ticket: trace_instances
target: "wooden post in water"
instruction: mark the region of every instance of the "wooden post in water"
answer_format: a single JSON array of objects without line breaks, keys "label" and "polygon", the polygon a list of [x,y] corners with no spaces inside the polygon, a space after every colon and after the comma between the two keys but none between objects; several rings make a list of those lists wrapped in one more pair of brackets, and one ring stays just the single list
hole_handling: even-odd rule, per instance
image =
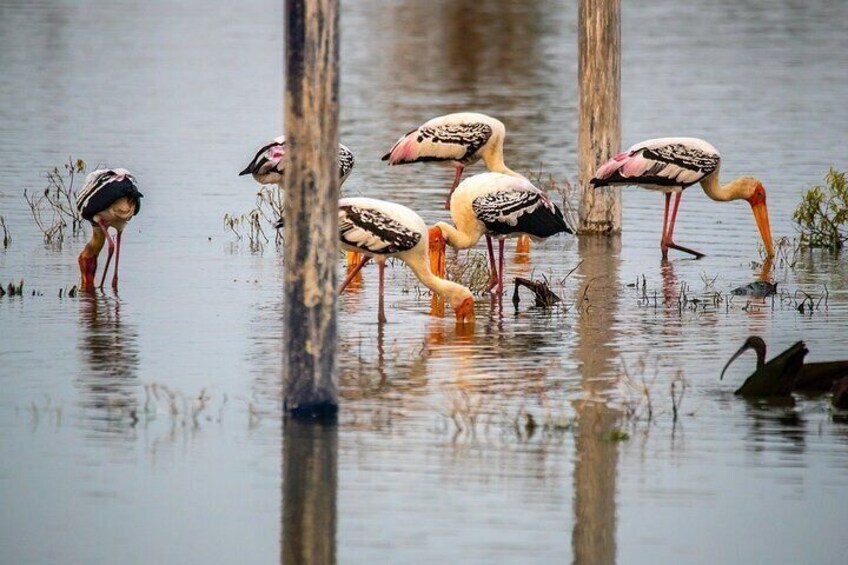
[{"label": "wooden post in water", "polygon": [[590,188],[588,183],[597,167],[618,152],[620,145],[620,0],[580,0],[578,13],[579,89],[579,118],[578,151],[579,182],[582,192],[579,214],[580,218],[579,233],[609,233],[621,231],[621,217],[620,188]]},{"label": "wooden post in water", "polygon": [[284,409],[289,416],[311,418],[334,417],[337,411],[336,358],[336,265],[338,257],[338,179],[337,164],[338,142],[338,0],[286,0],[286,84],[284,110],[287,149],[285,183],[286,198],[285,225],[284,386]]}]

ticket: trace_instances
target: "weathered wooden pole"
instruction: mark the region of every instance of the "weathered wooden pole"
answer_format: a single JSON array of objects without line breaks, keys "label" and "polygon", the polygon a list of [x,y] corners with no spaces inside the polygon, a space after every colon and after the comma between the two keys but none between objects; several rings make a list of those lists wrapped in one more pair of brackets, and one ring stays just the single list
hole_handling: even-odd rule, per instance
[{"label": "weathered wooden pole", "polygon": [[338,0],[286,0],[286,84],[284,108],[287,159],[284,190],[286,194],[285,228],[284,387],[284,408],[289,416],[310,418],[332,416],[337,413],[336,358],[336,265],[338,257],[338,180],[337,163],[338,141]]},{"label": "weathered wooden pole", "polygon": [[587,185],[597,167],[618,152],[620,145],[620,0],[580,0],[578,13],[579,89],[579,119],[578,152],[579,181],[582,191],[579,232],[584,233],[611,233],[621,231],[620,188],[603,188],[593,189]]}]

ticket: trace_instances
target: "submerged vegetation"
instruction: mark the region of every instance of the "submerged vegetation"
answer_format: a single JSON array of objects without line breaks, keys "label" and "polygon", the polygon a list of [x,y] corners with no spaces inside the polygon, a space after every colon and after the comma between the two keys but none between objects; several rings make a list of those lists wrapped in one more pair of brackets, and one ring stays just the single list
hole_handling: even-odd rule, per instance
[{"label": "submerged vegetation", "polygon": [[86,162],[80,159],[74,159],[69,157],[68,162],[63,164],[62,168],[54,167],[46,173],[47,184],[42,190],[31,192],[24,190],[24,197],[30,209],[33,219],[43,236],[45,244],[54,245],[60,248],[64,240],[66,228],[70,225],[72,235],[75,236],[82,231],[83,220],[75,204],[76,196],[75,182],[77,177],[86,173]]},{"label": "submerged vegetation", "polygon": [[816,248],[824,248],[837,251],[843,248],[848,239],[848,180],[845,172],[841,172],[831,168],[825,177],[825,186],[819,185],[813,187],[806,191],[793,216],[800,233],[801,245]]},{"label": "submerged vegetation", "polygon": [[3,231],[3,248],[5,249],[9,247],[12,240],[10,232],[4,217],[0,214],[0,227]]},{"label": "submerged vegetation", "polygon": [[275,245],[279,247],[283,242],[283,231],[275,229],[275,225],[284,214],[285,207],[282,188],[274,184],[270,185],[262,185],[256,195],[255,206],[250,210],[241,214],[225,214],[223,219],[225,228],[234,234],[240,242],[246,237],[251,251],[255,252],[262,251],[264,247],[270,240],[266,232],[266,227],[274,236]]}]

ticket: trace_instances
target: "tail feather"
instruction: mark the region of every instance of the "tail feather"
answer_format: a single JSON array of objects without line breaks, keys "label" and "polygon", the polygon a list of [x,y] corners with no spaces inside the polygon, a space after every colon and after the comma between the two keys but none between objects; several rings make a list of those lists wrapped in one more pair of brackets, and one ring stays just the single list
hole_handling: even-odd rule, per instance
[{"label": "tail feather", "polygon": [[389,165],[396,165],[406,163],[413,162],[418,158],[417,141],[415,135],[407,135],[399,141],[391,151],[388,159]]},{"label": "tail feather", "polygon": [[635,165],[630,165],[629,153],[619,153],[598,168],[590,181],[591,186],[596,187],[605,186],[609,184],[607,180],[611,178],[616,172],[626,166],[631,170]]}]

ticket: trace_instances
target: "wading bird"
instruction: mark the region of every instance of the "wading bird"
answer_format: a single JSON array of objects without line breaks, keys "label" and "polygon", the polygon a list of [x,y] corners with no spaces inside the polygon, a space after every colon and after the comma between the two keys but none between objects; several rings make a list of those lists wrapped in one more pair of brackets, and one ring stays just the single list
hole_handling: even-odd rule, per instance
[{"label": "wading bird", "polygon": [[[286,151],[285,136],[279,136],[270,143],[259,149],[249,164],[240,172],[239,176],[251,174],[256,181],[261,184],[277,184],[282,186],[285,171],[284,164],[284,158]],[[352,171],[355,162],[353,154],[345,145],[339,143],[338,163],[339,177],[339,187],[341,187]]]},{"label": "wading bird", "polygon": [[[84,185],[77,195],[76,205],[82,217],[92,224],[92,236],[80,254],[78,260],[81,273],[81,291],[90,291],[94,289],[94,283],[97,267],[97,257],[102,249],[104,242],[108,242],[108,256],[99,287],[103,287],[110,262],[115,253],[115,266],[111,285],[117,290],[121,239],[123,231],[128,221],[140,211],[140,200],[143,196],[138,190],[135,179],[125,168],[95,170],[87,176]],[[112,227],[117,231],[116,242],[108,232],[108,227]]]},{"label": "wading bird", "polygon": [[474,246],[483,234],[499,240],[499,259],[496,267],[491,239],[487,239],[490,267],[489,291],[497,285],[498,294],[503,293],[503,259],[504,239],[524,235],[537,239],[544,239],[561,232],[573,233],[566,223],[561,211],[544,192],[532,185],[527,179],[498,173],[484,173],[468,178],[459,185],[451,197],[450,210],[455,227],[443,222],[438,222],[431,231],[430,254],[432,269],[442,277],[445,273],[445,245],[460,249],[466,249]]},{"label": "wading bird", "polygon": [[[723,186],[719,185],[720,154],[712,145],[699,138],[654,138],[637,144],[626,151],[615,156],[599,168],[590,182],[593,187],[635,185],[665,193],[665,207],[661,245],[662,257],[667,259],[668,249],[676,249],[701,258],[703,253],[675,244],[673,240],[674,226],[683,190],[699,182],[707,196],[716,201],[746,200],[750,205],[768,257],[774,256],[764,187],[758,179],[749,176],[741,177]],[[676,195],[673,208],[669,219],[669,206],[672,193]]]},{"label": "wading bird", "polygon": [[437,276],[431,270],[428,260],[428,231],[424,220],[409,208],[395,203],[369,198],[342,198],[339,202],[339,233],[342,246],[345,250],[362,253],[363,257],[354,269],[349,273],[340,290],[344,290],[360,269],[372,258],[379,264],[378,322],[385,322],[384,303],[384,280],[385,260],[390,257],[398,259],[407,264],[421,283],[440,296],[453,307],[458,323],[474,321],[474,303],[472,294],[466,287]]},{"label": "wading bird", "polygon": [[520,176],[505,165],[503,157],[503,145],[506,133],[504,124],[495,118],[479,113],[464,112],[450,114],[433,118],[400,138],[382,159],[390,165],[397,165],[422,162],[436,162],[455,166],[455,177],[444,209],[449,209],[451,195],[459,184],[464,168],[477,162],[482,159],[489,171],[511,175]]},{"label": "wading bird", "polygon": [[799,341],[770,361],[766,362],[766,345],[763,339],[758,336],[750,336],[743,345],[731,358],[725,366],[721,374],[720,380],[732,362],[749,349],[755,350],[757,358],[756,369],[735,393],[742,396],[756,397],[761,396],[788,396],[792,391],[809,392],[825,392],[830,390],[838,380],[848,376],[848,360],[804,363],[804,358],[808,351],[803,341]]},{"label": "wading bird", "polygon": [[[270,143],[259,149],[249,164],[240,172],[239,176],[251,174],[256,181],[261,184],[277,184],[282,188],[284,183],[286,143],[284,136],[279,136]],[[349,148],[340,143],[338,155],[339,185],[340,189],[351,173],[355,162],[353,154]],[[351,268],[361,260],[361,256],[357,253],[349,253],[347,257],[348,268]]]}]

